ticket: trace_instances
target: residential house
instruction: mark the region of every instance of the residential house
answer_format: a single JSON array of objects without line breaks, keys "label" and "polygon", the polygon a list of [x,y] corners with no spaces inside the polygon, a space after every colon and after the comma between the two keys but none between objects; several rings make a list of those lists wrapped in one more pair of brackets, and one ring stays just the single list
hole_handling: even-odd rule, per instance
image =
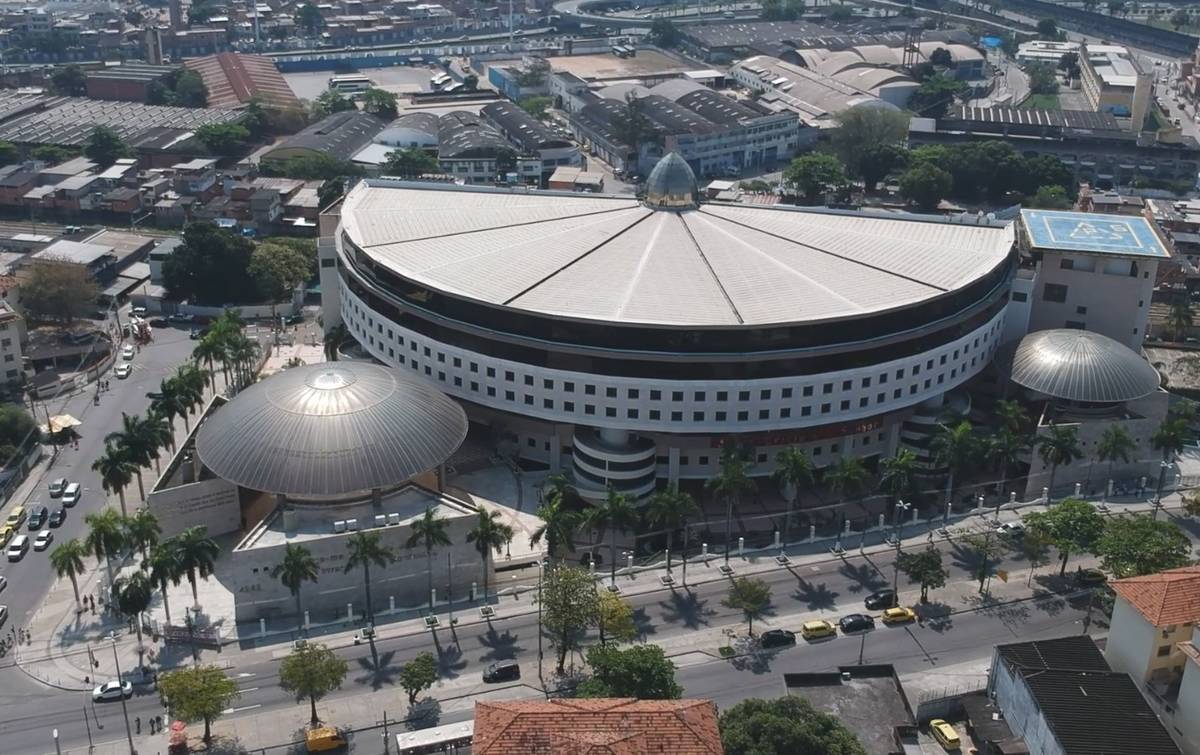
[{"label": "residential house", "polygon": [[0,383],[11,385],[24,382],[23,352],[23,343],[25,339],[25,326],[24,319],[8,301],[0,301]]},{"label": "residential house", "polygon": [[203,201],[209,199],[217,190],[217,172],[216,168],[217,160],[211,159],[198,158],[171,166],[174,173],[174,189],[180,194],[199,198]]}]

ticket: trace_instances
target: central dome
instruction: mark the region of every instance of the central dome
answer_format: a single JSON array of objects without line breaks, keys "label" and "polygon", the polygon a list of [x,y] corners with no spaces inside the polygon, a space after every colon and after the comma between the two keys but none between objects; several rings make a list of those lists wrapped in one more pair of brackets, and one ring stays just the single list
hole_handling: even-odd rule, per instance
[{"label": "central dome", "polygon": [[205,421],[196,438],[196,448],[202,462],[217,475],[249,489],[301,498],[337,498],[395,486],[444,462],[461,445],[468,428],[463,408],[431,385],[397,370],[366,362],[337,362],[298,367],[281,372],[246,389]]},{"label": "central dome", "polygon": [[697,190],[695,176],[690,166],[677,152],[671,152],[662,158],[652,170],[647,180],[645,203],[650,208],[678,209],[695,207]]},{"label": "central dome", "polygon": [[1019,385],[1054,398],[1080,402],[1113,403],[1133,400],[1154,392],[1160,385],[1160,375],[1144,358],[1125,345],[1098,333],[1076,329],[1055,329],[1029,333],[1020,342],[1013,359],[1011,379]]}]

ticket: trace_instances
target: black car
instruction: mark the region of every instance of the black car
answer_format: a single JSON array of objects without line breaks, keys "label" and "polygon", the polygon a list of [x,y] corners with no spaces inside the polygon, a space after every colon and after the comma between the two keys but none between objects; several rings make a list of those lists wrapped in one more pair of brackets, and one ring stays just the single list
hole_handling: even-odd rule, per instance
[{"label": "black car", "polygon": [[295,325],[300,324],[305,322],[305,318],[303,314],[292,314],[294,315],[287,316],[283,322],[287,325]]},{"label": "black car", "polygon": [[878,610],[895,607],[896,603],[896,592],[891,589],[883,589],[872,593],[865,598],[864,603],[865,607],[870,610]]},{"label": "black car", "polygon": [[47,507],[35,505],[30,508],[28,516],[28,529],[31,531],[36,531],[41,529],[47,518],[49,513]]},{"label": "black car", "polygon": [[515,680],[520,678],[520,668],[518,662],[509,660],[510,661],[499,661],[488,665],[483,672],[483,681],[489,683],[508,681]]},{"label": "black car", "polygon": [[840,628],[843,634],[865,631],[875,627],[875,622],[873,617],[863,614],[851,614],[841,618],[839,621]]},{"label": "black car", "polygon": [[1078,585],[1089,587],[1093,587],[1105,584],[1108,576],[1098,569],[1092,568],[1082,568],[1077,570],[1075,580]]},{"label": "black car", "polygon": [[49,514],[48,522],[49,526],[53,528],[59,527],[64,523],[66,516],[66,512],[65,508],[59,507]]},{"label": "black car", "polygon": [[787,646],[796,644],[795,634],[789,630],[779,629],[773,629],[762,633],[760,636],[760,646],[763,648],[770,648]]}]

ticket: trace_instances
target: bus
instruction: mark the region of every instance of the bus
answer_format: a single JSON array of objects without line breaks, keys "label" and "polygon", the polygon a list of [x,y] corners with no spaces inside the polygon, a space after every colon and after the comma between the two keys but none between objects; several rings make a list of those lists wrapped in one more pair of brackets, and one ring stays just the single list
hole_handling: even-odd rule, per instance
[{"label": "bus", "polygon": [[474,728],[474,720],[467,721],[401,733],[396,735],[398,755],[430,755],[436,753],[454,755],[470,755]]},{"label": "bus", "polygon": [[373,83],[367,76],[360,74],[348,74],[344,75],[336,75],[330,78],[328,82],[328,88],[343,94],[349,94],[363,92],[373,87]]}]

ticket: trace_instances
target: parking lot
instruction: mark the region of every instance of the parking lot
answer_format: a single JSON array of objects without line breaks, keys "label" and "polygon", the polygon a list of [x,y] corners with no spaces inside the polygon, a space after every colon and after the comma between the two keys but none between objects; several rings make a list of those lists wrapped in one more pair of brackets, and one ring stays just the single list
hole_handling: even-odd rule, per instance
[{"label": "parking lot", "polygon": [[[371,79],[377,87],[398,94],[404,94],[428,90],[431,73],[435,70],[427,66],[410,67],[406,66],[391,66],[378,68],[365,68],[358,71]],[[285,79],[297,97],[306,100],[313,100],[327,89],[329,78],[335,74],[331,71],[318,71],[284,74]]]}]

